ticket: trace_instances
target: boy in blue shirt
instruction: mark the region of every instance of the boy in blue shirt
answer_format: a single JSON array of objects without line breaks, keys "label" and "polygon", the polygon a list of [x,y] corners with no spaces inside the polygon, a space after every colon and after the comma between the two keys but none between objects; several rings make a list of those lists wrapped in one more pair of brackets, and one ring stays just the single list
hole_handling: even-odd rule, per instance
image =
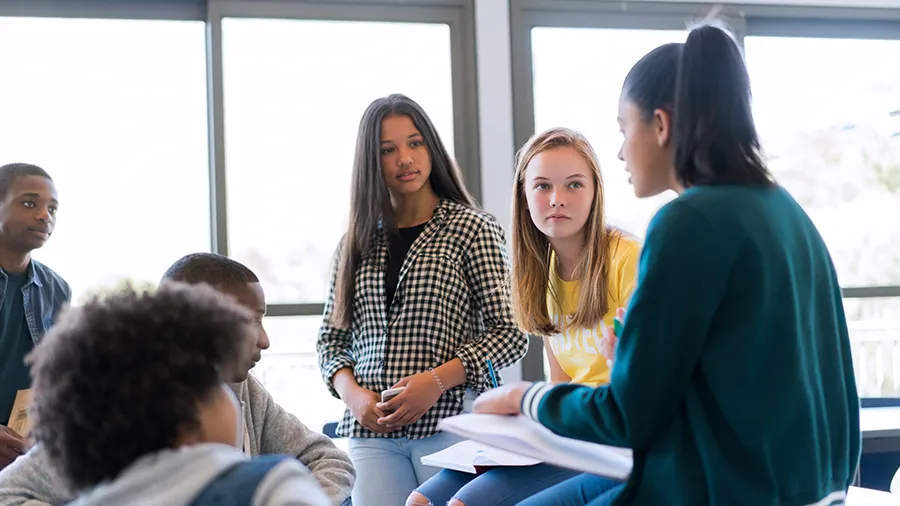
[{"label": "boy in blue shirt", "polygon": [[41,168],[31,164],[16,163],[0,166],[0,471],[27,450],[22,436],[6,426],[18,390],[30,388],[29,370],[24,361],[25,357],[48,330],[62,308],[71,299],[71,292],[66,282],[51,269],[31,258],[31,252],[43,246],[53,233],[59,204],[56,189],[50,176]]}]

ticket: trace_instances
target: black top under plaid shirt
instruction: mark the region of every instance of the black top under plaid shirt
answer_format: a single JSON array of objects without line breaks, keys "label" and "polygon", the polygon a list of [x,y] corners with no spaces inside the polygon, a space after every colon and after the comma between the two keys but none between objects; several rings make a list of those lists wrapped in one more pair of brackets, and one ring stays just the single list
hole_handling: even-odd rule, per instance
[{"label": "black top under plaid shirt", "polygon": [[351,330],[331,326],[338,253],[332,268],[332,280],[317,343],[321,372],[333,396],[339,397],[332,384],[334,373],[349,366],[361,387],[377,392],[387,389],[404,377],[423,372],[457,358],[461,360],[467,375],[467,383],[446,391],[431,409],[416,422],[388,434],[378,434],[364,428],[347,409],[336,431],[340,436],[423,439],[436,433],[439,420],[462,412],[466,387],[482,392],[490,383],[486,360],[491,359],[496,370],[511,365],[523,357],[527,348],[527,337],[515,326],[511,311],[508,274],[508,261],[503,233],[497,221],[488,214],[444,199],[439,203],[432,217],[412,245],[404,260],[390,313],[385,306],[384,273],[387,265],[388,243],[385,232],[379,228],[356,273]]}]

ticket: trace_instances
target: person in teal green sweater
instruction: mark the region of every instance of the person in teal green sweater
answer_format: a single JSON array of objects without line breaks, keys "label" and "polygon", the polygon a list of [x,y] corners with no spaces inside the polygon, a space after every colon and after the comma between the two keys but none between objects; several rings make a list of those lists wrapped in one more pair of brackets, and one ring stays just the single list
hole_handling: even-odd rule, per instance
[{"label": "person in teal green sweater", "polygon": [[667,44],[652,51],[636,64],[625,80],[618,114],[624,140],[620,154],[639,198],[672,189],[680,195],[660,210],[649,225],[639,265],[638,282],[621,331],[609,386],[596,387],[521,383],[489,391],[477,399],[474,412],[529,416],[562,436],[634,449],[634,469],[625,483],[610,487],[607,480],[588,475],[573,478],[520,503],[524,505],[793,506],[841,504],[858,466],[861,447],[859,407],[840,287],[828,250],[813,223],[789,193],[777,185],[765,166],[751,112],[749,78],[740,50],[726,30],[710,25],[693,29],[684,44]]}]

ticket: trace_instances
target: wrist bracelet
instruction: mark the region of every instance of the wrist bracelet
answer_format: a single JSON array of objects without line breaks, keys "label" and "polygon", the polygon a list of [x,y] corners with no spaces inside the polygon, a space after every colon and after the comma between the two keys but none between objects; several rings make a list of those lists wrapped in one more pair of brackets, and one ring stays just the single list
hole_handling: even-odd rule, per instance
[{"label": "wrist bracelet", "polygon": [[446,391],[444,386],[439,376],[435,370],[433,369],[435,368],[429,368],[429,370],[432,374],[441,391],[442,395]]}]

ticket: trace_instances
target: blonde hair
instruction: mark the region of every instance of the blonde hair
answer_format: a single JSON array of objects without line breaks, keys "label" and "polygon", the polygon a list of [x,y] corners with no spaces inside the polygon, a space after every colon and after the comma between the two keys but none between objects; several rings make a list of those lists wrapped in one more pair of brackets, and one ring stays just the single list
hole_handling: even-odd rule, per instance
[{"label": "blonde hair", "polygon": [[564,147],[573,149],[584,158],[592,172],[595,191],[591,210],[584,228],[585,236],[584,247],[579,254],[574,273],[581,281],[577,308],[571,321],[562,321],[565,328],[594,328],[609,310],[608,295],[611,243],[621,237],[621,233],[607,227],[604,212],[604,197],[602,177],[598,160],[594,150],[582,133],[566,128],[559,127],[549,129],[530,138],[516,155],[515,178],[512,202],[511,250],[512,254],[512,303],[516,323],[527,333],[546,336],[561,332],[561,328],[551,321],[547,305],[547,290],[558,306],[560,296],[553,290],[549,280],[551,251],[549,240],[533,223],[525,195],[525,171],[532,159],[541,152]]}]

